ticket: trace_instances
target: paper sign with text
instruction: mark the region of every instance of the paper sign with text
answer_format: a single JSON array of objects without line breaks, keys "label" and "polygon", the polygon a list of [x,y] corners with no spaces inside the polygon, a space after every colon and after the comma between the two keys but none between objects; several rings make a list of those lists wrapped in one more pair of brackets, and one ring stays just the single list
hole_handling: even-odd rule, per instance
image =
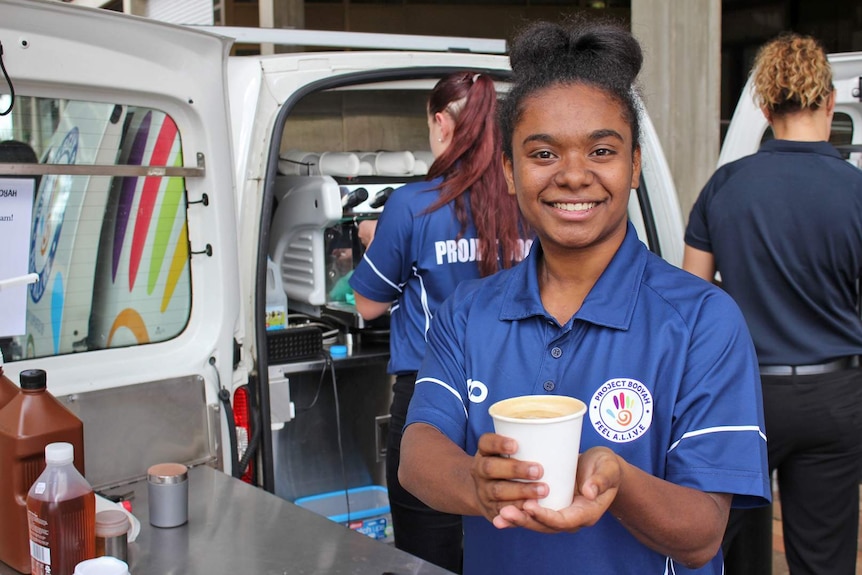
[{"label": "paper sign with text", "polygon": [[[28,272],[30,237],[34,192],[34,180],[30,178],[16,178],[0,177],[0,251],[0,281],[25,276]],[[0,337],[23,335],[25,330],[27,285],[18,284],[0,290]]]}]

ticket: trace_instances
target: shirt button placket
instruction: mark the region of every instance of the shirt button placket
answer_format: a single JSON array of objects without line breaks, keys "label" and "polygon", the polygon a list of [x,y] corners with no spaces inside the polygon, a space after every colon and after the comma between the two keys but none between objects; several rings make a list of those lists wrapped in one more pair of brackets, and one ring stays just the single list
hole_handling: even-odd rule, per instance
[{"label": "shirt button placket", "polygon": [[[555,359],[559,359],[563,353],[561,348],[555,346],[550,350],[551,356]],[[548,380],[543,383],[543,387],[546,392],[551,392],[555,389],[556,385],[552,380]]]}]

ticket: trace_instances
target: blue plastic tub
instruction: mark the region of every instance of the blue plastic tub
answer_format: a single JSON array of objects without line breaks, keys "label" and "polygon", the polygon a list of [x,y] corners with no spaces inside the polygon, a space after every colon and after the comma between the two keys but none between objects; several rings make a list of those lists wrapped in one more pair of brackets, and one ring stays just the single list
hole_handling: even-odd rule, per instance
[{"label": "blue plastic tub", "polygon": [[[377,485],[371,485],[326,493],[298,498],[294,503],[299,506],[308,509],[333,521],[339,523],[375,539],[390,543],[394,540],[393,535],[391,515],[388,499],[388,492],[385,487]],[[349,499],[349,513],[348,515],[347,503]]]}]

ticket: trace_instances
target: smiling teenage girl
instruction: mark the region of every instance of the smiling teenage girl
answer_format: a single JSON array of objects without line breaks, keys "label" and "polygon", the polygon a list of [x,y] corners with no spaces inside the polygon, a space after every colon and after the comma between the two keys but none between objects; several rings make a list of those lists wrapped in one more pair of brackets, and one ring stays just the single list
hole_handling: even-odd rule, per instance
[{"label": "smiling teenage girl", "polygon": [[[649,252],[626,219],[630,190],[638,184],[641,161],[637,100],[631,87],[642,63],[639,45],[629,32],[610,24],[591,22],[564,26],[539,22],[516,38],[509,52],[515,81],[501,108],[505,175],[511,192],[538,238],[525,262],[488,278],[462,283],[436,314],[428,336],[428,350],[418,376],[402,444],[400,477],[405,487],[434,508],[464,515],[465,574],[577,573],[606,574],[721,573],[720,543],[730,506],[763,505],[770,496],[756,358],[744,321],[732,300],[718,289],[674,267]],[[513,440],[494,434],[487,407],[502,398],[531,394],[570,395],[588,403],[573,505],[558,512],[539,507],[536,500],[547,493],[539,465],[502,456],[516,452]]]}]

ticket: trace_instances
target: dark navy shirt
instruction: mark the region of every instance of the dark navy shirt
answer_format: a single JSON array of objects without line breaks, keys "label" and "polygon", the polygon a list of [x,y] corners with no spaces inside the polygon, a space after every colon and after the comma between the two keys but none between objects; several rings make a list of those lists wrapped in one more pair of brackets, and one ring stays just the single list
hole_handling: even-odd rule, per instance
[{"label": "dark navy shirt", "polygon": [[712,253],[724,288],[736,299],[748,323],[761,365],[801,365],[822,363],[835,358],[862,353],[862,324],[857,309],[857,280],[862,269],[862,171],[845,161],[828,142],[766,141],[757,153],[720,167],[706,185],[692,209],[684,241],[696,249]]},{"label": "dark navy shirt", "polygon": [[[542,247],[535,243],[526,261],[482,280],[463,282],[439,310],[429,331],[428,346],[409,409],[407,425],[420,422],[434,426],[472,456],[481,435],[494,429],[487,408],[498,400],[520,395],[547,394],[575,396],[589,406],[582,425],[581,452],[598,445],[610,448],[634,466],[663,479],[703,491],[735,494],[734,506],[763,505],[771,498],[758,367],[753,344],[739,309],[727,293],[676,268],[647,250],[630,223],[623,243],[574,316],[563,326],[545,311],[539,292],[538,270]],[[723,572],[720,554],[704,568],[691,571],[643,545],[608,512],[597,524],[574,533],[544,534],[522,529],[498,529],[482,516],[464,517],[464,575],[517,573],[556,574],[580,571],[601,575],[692,573],[718,575]]]}]

